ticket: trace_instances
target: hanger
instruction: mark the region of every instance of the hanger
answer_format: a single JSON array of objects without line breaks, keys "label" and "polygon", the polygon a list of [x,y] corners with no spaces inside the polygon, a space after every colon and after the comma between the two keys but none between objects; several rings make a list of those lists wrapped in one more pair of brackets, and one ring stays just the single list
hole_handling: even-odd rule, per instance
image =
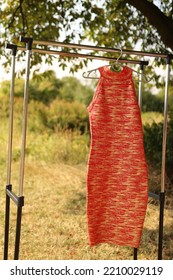
[{"label": "hanger", "polygon": [[[90,70],[86,71],[88,72],[83,72],[82,76],[84,77],[82,78],[91,79],[98,79],[101,77],[96,76],[96,73],[98,70],[98,68]],[[149,80],[144,73],[139,73],[141,72],[137,71],[130,67],[127,67],[133,70],[132,71],[138,74],[139,75],[143,74],[142,75],[143,79],[144,77],[145,82],[150,82],[148,81],[152,80],[152,76]],[[115,65],[113,64],[109,64],[104,66],[111,66],[111,67]],[[94,74],[95,76],[91,76],[92,73],[92,75]]]},{"label": "hanger", "polygon": [[[90,75],[93,71],[95,76],[96,74],[96,70],[97,72],[98,68],[95,69],[89,70],[87,72],[83,72],[82,76],[84,77],[82,78],[93,79],[99,79],[99,77],[95,77],[93,76],[91,77]],[[108,65],[104,65],[107,66],[111,66],[111,67],[115,65],[117,66],[120,58],[122,55],[122,48],[118,49],[120,50],[120,54],[114,63],[110,65],[111,64]]]},{"label": "hanger", "polygon": [[[120,65],[118,64],[125,63],[130,63],[139,64],[143,62],[144,61],[137,61],[133,60],[135,61],[129,60],[120,60],[121,55],[122,57],[122,52],[123,52],[121,48],[120,50],[120,54],[116,60],[115,63],[109,64],[104,66],[116,67]],[[99,79],[98,75],[97,77],[96,74],[97,70],[98,72],[98,68],[94,68],[96,69],[88,70],[87,72],[83,72],[82,76],[84,77],[82,78],[93,79]],[[138,73],[136,74],[140,75],[142,74],[142,76],[146,82],[149,82],[152,78],[148,80],[148,79],[144,73],[141,73],[138,71],[134,70],[135,69],[128,67],[133,70],[131,71]],[[96,76],[91,76],[91,74],[93,74]],[[148,62],[146,62],[146,65],[148,65]]]}]

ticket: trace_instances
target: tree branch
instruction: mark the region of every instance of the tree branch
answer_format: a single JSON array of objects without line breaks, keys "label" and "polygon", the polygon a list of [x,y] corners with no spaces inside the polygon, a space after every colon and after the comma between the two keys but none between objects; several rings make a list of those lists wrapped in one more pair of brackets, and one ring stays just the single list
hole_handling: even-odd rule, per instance
[{"label": "tree branch", "polygon": [[25,17],[23,12],[22,3],[23,5],[23,0],[20,0],[20,7],[19,5],[21,16],[22,14],[22,24],[23,34],[22,34],[24,37],[25,33]]},{"label": "tree branch", "polygon": [[6,29],[8,29],[13,25],[15,18],[15,17],[19,9],[22,15],[23,29],[24,31],[24,16],[22,6],[24,0],[20,0],[19,2],[20,2],[18,6],[16,8],[14,12],[13,14],[12,12],[12,18]]},{"label": "tree branch", "polygon": [[[144,15],[148,20],[150,24],[156,28],[162,40],[165,45],[173,50],[173,40],[172,36],[173,32],[173,20],[168,17],[155,5],[153,3],[146,0],[138,1],[140,0],[128,0],[124,1],[126,2],[134,7]],[[165,31],[166,29],[166,33]]]}]

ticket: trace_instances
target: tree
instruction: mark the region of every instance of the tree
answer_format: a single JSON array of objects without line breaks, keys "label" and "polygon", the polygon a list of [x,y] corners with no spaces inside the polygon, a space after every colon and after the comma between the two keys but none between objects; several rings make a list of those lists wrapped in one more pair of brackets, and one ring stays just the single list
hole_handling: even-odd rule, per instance
[{"label": "tree", "polygon": [[[101,46],[114,47],[120,46],[123,48],[134,48],[138,43],[138,48],[145,51],[166,52],[166,51],[173,52],[173,5],[171,0],[144,0],[140,1],[136,0],[105,0],[107,1],[73,0],[69,1],[63,0],[41,0],[37,1],[31,0],[2,0],[0,4],[1,11],[0,14],[1,36],[2,37],[1,46],[6,41],[18,42],[18,35],[31,36],[35,39],[52,40],[56,40],[79,43],[87,37],[96,44]],[[32,65],[41,63],[42,59],[40,55],[35,55],[32,61]],[[49,56],[46,60],[47,63],[51,63],[53,57]],[[78,67],[83,67],[81,62]]]},{"label": "tree", "polygon": [[[94,38],[95,41],[100,43],[104,42],[108,45],[112,45],[112,39],[115,46],[118,42],[125,47],[134,47],[136,43],[140,43],[142,49],[150,51],[164,51],[169,49],[173,51],[173,41],[172,37],[173,27],[173,8],[172,1],[168,0],[163,1],[141,0],[143,1],[133,0],[115,0],[109,1],[109,0],[105,2],[104,8],[99,11],[94,11],[96,15],[94,19],[90,24],[91,30],[91,38]],[[103,27],[99,29],[99,25]]]},{"label": "tree", "polygon": [[59,92],[59,99],[64,99],[70,102],[72,102],[77,101],[86,105],[87,107],[89,104],[93,96],[93,91],[91,87],[86,85],[81,84],[79,80],[77,78],[73,77],[63,77],[61,80],[61,86]]}]

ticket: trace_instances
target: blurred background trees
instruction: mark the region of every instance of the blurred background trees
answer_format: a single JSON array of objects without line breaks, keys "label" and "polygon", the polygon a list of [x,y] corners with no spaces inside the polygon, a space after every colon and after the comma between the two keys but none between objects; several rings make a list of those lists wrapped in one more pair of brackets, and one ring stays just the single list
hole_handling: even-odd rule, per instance
[{"label": "blurred background trees", "polygon": [[[173,6],[171,0],[145,0],[141,1],[135,0],[108,0],[104,1],[76,0],[67,1],[61,0],[41,0],[37,1],[29,0],[1,0],[0,6],[1,46],[4,46],[5,41],[17,43],[20,35],[33,37],[34,39],[45,40],[52,40],[68,42],[80,43],[87,40],[99,46],[128,48],[132,49],[136,47],[141,50],[159,52],[173,52],[173,40],[172,36],[173,30]],[[31,65],[37,65],[42,62],[43,56],[35,55]],[[44,62],[51,63],[53,58],[49,55]],[[8,56],[1,48],[1,54]],[[80,63],[78,67],[82,67],[83,63]],[[61,57],[61,65],[64,65]]]},{"label": "blurred background trees", "polygon": [[[64,41],[64,42],[85,43],[91,42],[92,44],[109,47],[118,47],[131,49],[136,48],[140,50],[156,52],[166,52],[173,53],[173,6],[171,0],[145,0],[141,1],[133,0],[108,0],[104,1],[76,0],[69,1],[57,0],[42,0],[38,1],[28,0],[2,0],[0,4],[0,11],[1,43],[0,54],[6,58],[4,65],[6,67],[9,62],[9,53],[4,51],[4,45],[5,41],[12,42],[19,44],[19,35],[34,37],[34,39]],[[35,78],[31,80],[30,87],[30,105],[36,110],[45,126],[52,130],[65,129],[78,129],[83,133],[88,131],[88,119],[86,111],[86,107],[92,99],[93,89],[84,85],[74,77],[66,77],[58,79],[53,71],[47,71],[44,73],[35,74]],[[143,105],[142,109],[145,122],[145,127],[144,127],[146,151],[148,159],[156,165],[160,162],[162,135],[164,90],[161,84],[156,84],[160,87],[157,95],[151,94],[152,90],[149,86],[145,86],[143,94]],[[168,138],[167,159],[170,163],[172,159],[171,137],[172,125],[172,92],[173,90],[170,82]],[[49,64],[53,62],[54,57],[34,54],[31,61],[31,66],[37,70],[39,70],[42,63]],[[18,78],[15,84],[15,95],[20,99],[23,93],[23,80]],[[9,89],[9,82],[5,81],[1,84],[1,92],[3,96],[7,96]],[[72,72],[76,71],[84,65],[86,65],[86,61],[81,61],[73,64],[71,68]],[[70,59],[59,57],[59,66],[64,69]],[[1,98],[1,114],[8,114],[8,108],[4,111],[6,105],[4,99]],[[161,64],[163,60],[155,59],[155,65]],[[151,66],[145,68],[154,72]],[[17,57],[22,59],[22,54]]]}]

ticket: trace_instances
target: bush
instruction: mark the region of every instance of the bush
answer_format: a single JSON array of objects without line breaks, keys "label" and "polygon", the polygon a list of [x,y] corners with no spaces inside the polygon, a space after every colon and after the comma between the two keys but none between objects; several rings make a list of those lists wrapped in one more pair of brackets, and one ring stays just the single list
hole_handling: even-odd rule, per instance
[{"label": "bush", "polygon": [[[162,149],[163,129],[163,123],[154,123],[151,125],[145,125],[144,128],[144,137],[145,149],[147,160],[151,164],[158,168],[161,168],[162,160]],[[168,123],[167,132],[166,154],[166,172],[168,176],[172,181],[173,178],[173,169],[172,171],[173,161],[173,119],[170,119]]]},{"label": "bush", "polygon": [[61,80],[57,79],[55,73],[52,71],[47,71],[45,72],[35,76],[35,78],[30,81],[29,96],[29,100],[33,100],[43,102],[44,104],[48,104],[58,97],[60,88],[62,83]]},{"label": "bush", "polygon": [[61,80],[61,86],[59,90],[59,99],[63,99],[67,101],[72,102],[77,101],[86,105],[87,106],[88,106],[92,98],[93,94],[93,91],[90,86],[84,85],[76,78],[74,77],[63,77]]},{"label": "bush", "polygon": [[151,94],[151,93],[146,91],[146,92],[143,93],[142,98],[142,112],[158,112],[162,113],[163,112],[163,108],[164,98],[162,96],[158,95]]},{"label": "bush", "polygon": [[66,129],[71,130],[77,130],[81,131],[82,134],[88,130],[88,113],[86,109],[85,105],[84,105],[77,101],[71,103],[64,100],[60,100],[56,99],[50,105],[47,109],[45,118],[46,120],[46,126],[51,129],[55,131],[66,130]]},{"label": "bush", "polygon": [[155,165],[157,165],[157,167],[159,167],[161,166],[162,148],[162,142],[163,124],[161,123],[158,124],[154,122],[153,121],[152,125],[148,125],[148,124],[144,126],[144,135],[145,151],[147,158],[147,160]]},{"label": "bush", "polygon": [[47,129],[45,125],[46,121],[47,106],[42,103],[37,101],[31,100],[31,101],[28,105],[28,125],[27,125],[29,130],[32,131],[38,132],[42,132]]}]

